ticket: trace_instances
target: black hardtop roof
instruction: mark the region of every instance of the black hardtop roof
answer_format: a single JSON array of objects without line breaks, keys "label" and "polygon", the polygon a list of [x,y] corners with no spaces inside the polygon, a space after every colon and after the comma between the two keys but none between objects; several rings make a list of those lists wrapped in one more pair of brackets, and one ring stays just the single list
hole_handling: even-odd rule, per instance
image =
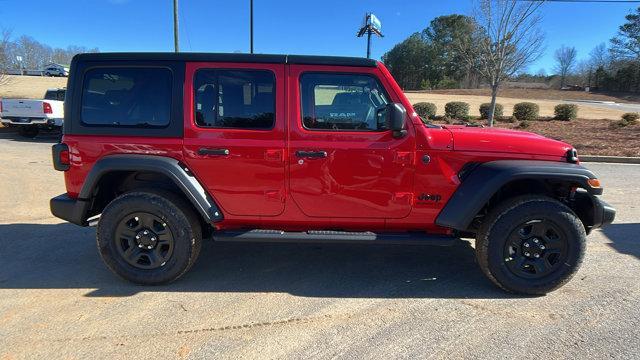
[{"label": "black hardtop roof", "polygon": [[353,57],[302,55],[253,54],[239,53],[205,53],[183,52],[178,53],[166,52],[161,53],[149,52],[130,52],[128,53],[89,53],[79,54],[74,57],[74,61],[183,61],[206,62],[231,62],[254,63],[270,63],[293,64],[320,65],[354,66],[373,67],[377,67],[377,62],[372,59]]}]

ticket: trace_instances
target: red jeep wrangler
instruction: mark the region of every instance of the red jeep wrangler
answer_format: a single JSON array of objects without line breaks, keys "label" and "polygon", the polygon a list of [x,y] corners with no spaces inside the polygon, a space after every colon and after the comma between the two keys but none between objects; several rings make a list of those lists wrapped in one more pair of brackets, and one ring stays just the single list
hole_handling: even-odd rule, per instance
[{"label": "red jeep wrangler", "polygon": [[462,237],[475,237],[478,263],[485,274],[501,288],[515,293],[542,294],[558,288],[571,278],[584,258],[586,233],[613,221],[616,211],[598,198],[603,189],[592,172],[579,165],[576,152],[570,145],[526,132],[464,126],[436,126],[423,123],[383,64],[370,59],[315,56],[171,53],[80,54],[73,59],[65,103],[64,136],[62,142],[53,146],[54,168],[64,171],[67,193],[51,199],[51,211],[57,217],[82,226],[97,224],[97,241],[100,254],[111,271],[130,281],[143,284],[167,283],[180,277],[194,264],[205,236],[217,241],[340,242],[452,245]]}]

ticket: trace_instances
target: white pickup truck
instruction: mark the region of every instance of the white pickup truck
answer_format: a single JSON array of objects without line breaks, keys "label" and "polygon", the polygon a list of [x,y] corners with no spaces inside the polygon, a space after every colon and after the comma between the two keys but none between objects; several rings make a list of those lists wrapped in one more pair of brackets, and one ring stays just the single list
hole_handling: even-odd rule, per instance
[{"label": "white pickup truck", "polygon": [[18,127],[21,135],[32,138],[36,136],[41,129],[55,130],[62,127],[64,115],[64,100],[66,89],[63,88],[59,89],[47,89],[43,100],[21,99],[4,99],[0,100],[0,120],[3,125],[7,127]]}]

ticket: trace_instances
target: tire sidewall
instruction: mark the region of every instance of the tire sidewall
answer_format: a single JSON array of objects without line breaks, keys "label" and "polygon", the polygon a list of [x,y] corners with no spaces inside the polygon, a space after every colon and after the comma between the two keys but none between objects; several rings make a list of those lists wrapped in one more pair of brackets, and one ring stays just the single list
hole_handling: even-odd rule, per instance
[{"label": "tire sidewall", "polygon": [[[193,263],[197,236],[194,232],[193,225],[183,211],[172,202],[158,195],[144,192],[131,192],[118,197],[105,207],[100,218],[97,231],[97,242],[100,254],[105,263],[114,273],[131,282],[150,285],[170,282],[178,278],[188,270]],[[166,222],[173,236],[174,241],[173,252],[171,256],[163,266],[155,269],[142,269],[134,267],[123,259],[116,248],[115,237],[116,229],[123,218],[135,212],[146,212],[157,216]]]},{"label": "tire sidewall", "polygon": [[[498,283],[509,291],[528,294],[544,294],[561,286],[573,276],[581,264],[585,250],[586,234],[583,226],[575,214],[566,206],[552,199],[532,199],[527,201],[520,202],[506,209],[497,216],[485,235],[488,242],[486,252],[488,270]],[[565,261],[553,272],[543,277],[536,279],[530,279],[519,277],[506,266],[504,250],[509,234],[522,224],[533,219],[544,219],[553,223],[558,227],[567,241],[567,253]]]}]

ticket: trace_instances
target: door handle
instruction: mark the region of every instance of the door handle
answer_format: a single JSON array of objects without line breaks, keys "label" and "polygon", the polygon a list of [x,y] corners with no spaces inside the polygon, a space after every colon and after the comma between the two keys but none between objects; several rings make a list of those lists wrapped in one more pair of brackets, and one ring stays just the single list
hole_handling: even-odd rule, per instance
[{"label": "door handle", "polygon": [[229,150],[227,149],[221,149],[205,148],[201,148],[198,150],[198,154],[200,155],[221,156],[226,156],[230,154]]},{"label": "door handle", "polygon": [[325,151],[296,151],[296,156],[303,158],[323,158],[327,157],[327,152]]}]

